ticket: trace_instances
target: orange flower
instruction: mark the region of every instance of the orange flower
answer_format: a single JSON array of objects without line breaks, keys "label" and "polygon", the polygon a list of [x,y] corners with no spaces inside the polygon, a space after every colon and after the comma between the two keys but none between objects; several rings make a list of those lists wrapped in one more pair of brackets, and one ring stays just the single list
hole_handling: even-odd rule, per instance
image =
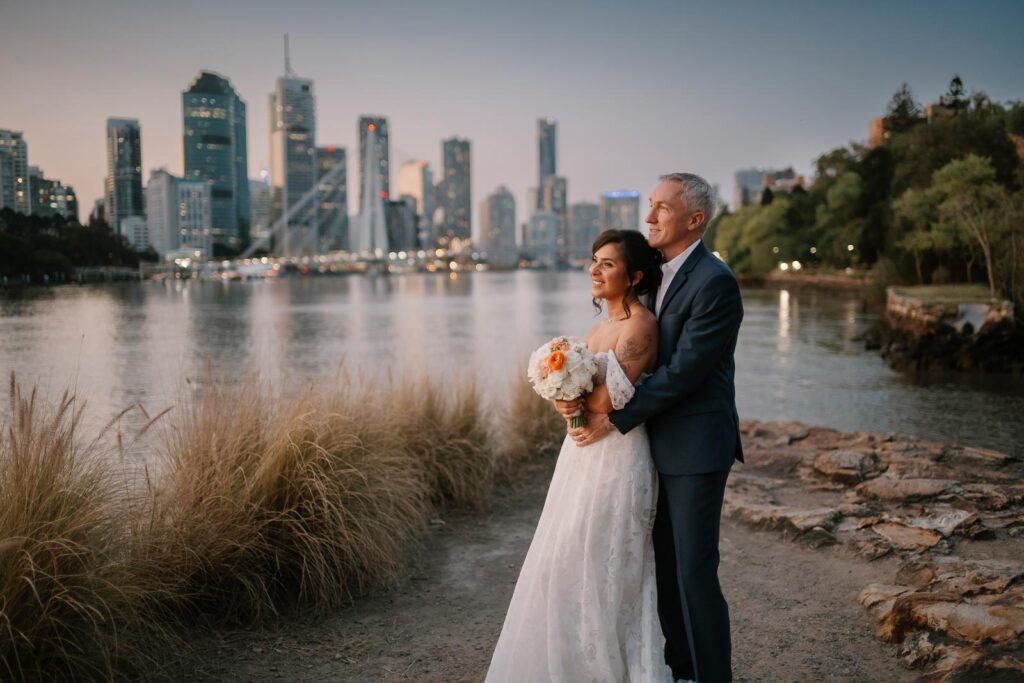
[{"label": "orange flower", "polygon": [[565,354],[560,351],[554,351],[547,359],[547,366],[553,371],[558,371],[563,367],[566,359]]}]

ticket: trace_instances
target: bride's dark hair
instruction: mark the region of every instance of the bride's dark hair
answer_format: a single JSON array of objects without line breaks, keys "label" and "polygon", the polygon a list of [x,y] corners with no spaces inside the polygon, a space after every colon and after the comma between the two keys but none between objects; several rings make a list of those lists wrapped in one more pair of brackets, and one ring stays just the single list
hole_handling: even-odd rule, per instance
[{"label": "bride's dark hair", "polygon": [[[610,229],[602,232],[592,245],[592,255],[607,244],[618,244],[620,253],[624,261],[629,283],[623,298],[623,305],[627,319],[631,314],[628,300],[634,296],[639,297],[658,290],[663,274],[660,267],[663,261],[663,257],[660,251],[650,246],[643,234],[636,230],[624,230]],[[631,280],[638,271],[641,275],[640,280],[634,285]],[[600,304],[597,299],[593,299],[593,304],[600,313]]]}]

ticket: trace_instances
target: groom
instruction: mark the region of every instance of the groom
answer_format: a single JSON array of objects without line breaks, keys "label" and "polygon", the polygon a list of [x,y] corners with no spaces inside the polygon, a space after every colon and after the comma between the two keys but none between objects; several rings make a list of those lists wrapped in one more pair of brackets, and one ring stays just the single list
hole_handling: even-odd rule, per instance
[{"label": "groom", "polygon": [[[691,173],[662,175],[650,198],[649,242],[665,256],[662,285],[647,306],[658,316],[659,330],[657,369],[640,385],[626,407],[606,415],[590,414],[586,426],[569,432],[580,446],[592,445],[615,428],[623,434],[646,422],[654,461],[659,472],[659,499],[653,534],[656,563],[659,615],[666,641],[665,657],[676,678],[707,683],[731,682],[731,642],[728,609],[718,581],[720,517],[728,474],[734,460],[742,460],[737,410],[735,406],[734,355],[743,309],[737,281],[728,267],[706,249],[700,241],[714,212],[714,192],[704,179]],[[559,411],[571,415],[576,403],[558,402]]]}]

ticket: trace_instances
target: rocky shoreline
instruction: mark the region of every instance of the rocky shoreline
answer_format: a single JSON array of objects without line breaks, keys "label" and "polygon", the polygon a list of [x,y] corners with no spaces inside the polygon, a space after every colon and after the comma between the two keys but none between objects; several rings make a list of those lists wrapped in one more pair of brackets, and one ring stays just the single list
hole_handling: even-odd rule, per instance
[{"label": "rocky shoreline", "polygon": [[776,530],[813,549],[843,543],[863,563],[885,557],[898,559],[899,567],[890,582],[866,584],[857,599],[877,624],[876,636],[897,646],[900,660],[933,681],[1024,680],[1024,468],[1018,459],[996,451],[907,439],[897,435],[840,432],[793,423],[750,423],[742,425],[747,465],[735,469],[730,479],[725,511],[726,517],[758,529]]}]

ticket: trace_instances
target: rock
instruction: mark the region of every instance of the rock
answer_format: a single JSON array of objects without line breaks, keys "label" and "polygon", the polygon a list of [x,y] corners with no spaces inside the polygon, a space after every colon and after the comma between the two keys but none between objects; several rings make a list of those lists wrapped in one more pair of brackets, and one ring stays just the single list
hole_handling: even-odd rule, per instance
[{"label": "rock", "polygon": [[734,518],[756,527],[796,531],[800,533],[806,532],[818,527],[828,530],[832,529],[839,518],[839,514],[833,509],[829,508],[804,509],[778,505],[733,503],[727,506],[727,514]]},{"label": "rock", "polygon": [[855,490],[862,496],[892,501],[911,502],[933,498],[942,494],[949,490],[957,484],[956,480],[942,479],[910,478],[899,478],[888,474],[867,481],[858,485]]},{"label": "rock", "polygon": [[944,601],[920,603],[912,609],[915,619],[924,626],[932,630],[946,633],[963,641],[977,644],[988,641],[999,643],[1014,642],[1024,634],[1024,608],[977,605],[960,602]]},{"label": "rock", "polygon": [[836,537],[829,531],[819,526],[811,529],[801,534],[800,538],[800,542],[814,549],[837,543]]},{"label": "rock", "polygon": [[936,577],[936,571],[931,565],[916,561],[911,561],[903,564],[898,571],[895,579],[901,584],[918,588],[923,588],[929,585]]},{"label": "rock", "polygon": [[972,458],[974,458],[996,464],[1002,464],[1013,460],[1012,456],[998,451],[973,447],[964,446],[961,451],[961,455]]},{"label": "rock", "polygon": [[912,591],[914,589],[904,585],[883,584],[873,583],[865,587],[858,596],[858,602],[868,609],[871,610],[878,605],[889,601],[893,601],[898,597]]},{"label": "rock", "polygon": [[968,501],[979,509],[986,510],[1002,510],[1011,505],[1018,505],[1024,502],[1024,487],[1018,486],[1009,486],[987,483],[971,483],[962,485],[960,497]]},{"label": "rock", "polygon": [[839,513],[845,517],[869,517],[875,514],[874,510],[868,506],[861,503],[857,503],[845,502],[847,503],[842,503],[836,508]]},{"label": "rock", "polygon": [[819,473],[829,478],[842,483],[853,485],[879,475],[885,470],[885,466],[880,463],[878,458],[874,453],[851,450],[836,450],[822,453],[815,459],[813,467]]},{"label": "rock", "polygon": [[856,538],[851,541],[850,545],[857,554],[870,561],[876,560],[888,554],[892,551],[892,546],[888,543],[876,535],[871,536]]},{"label": "rock", "polygon": [[927,516],[902,518],[901,522],[906,525],[922,529],[930,529],[938,532],[943,536],[948,537],[957,532],[961,532],[961,535],[969,536],[976,535],[969,532],[970,528],[978,524],[978,517],[972,513],[959,509],[947,507],[935,507],[935,514]]},{"label": "rock", "polygon": [[942,538],[941,534],[933,530],[914,527],[896,522],[882,522],[871,527],[872,531],[878,534],[891,544],[899,549],[915,551],[924,550],[935,546]]}]

